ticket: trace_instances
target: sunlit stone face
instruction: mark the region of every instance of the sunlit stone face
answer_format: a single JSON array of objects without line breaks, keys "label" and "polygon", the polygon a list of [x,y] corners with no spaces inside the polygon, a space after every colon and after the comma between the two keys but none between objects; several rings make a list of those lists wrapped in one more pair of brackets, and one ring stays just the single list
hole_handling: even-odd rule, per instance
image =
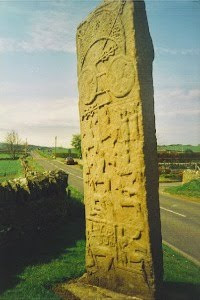
[{"label": "sunlit stone face", "polygon": [[[148,28],[143,2],[137,3],[130,1],[105,1],[79,27],[77,33],[78,68],[79,92],[80,99],[79,103],[81,124],[82,145],[84,168],[84,196],[86,208],[86,266],[89,282],[96,285],[102,286],[128,294],[154,299],[156,292],[162,278],[162,265],[160,223],[158,204],[158,195],[155,128],[153,106],[153,88],[151,70],[153,55],[153,48],[149,34],[143,27]],[[143,22],[139,33],[138,22]],[[142,52],[147,46],[149,51]],[[145,143],[150,140],[147,147]]]}]

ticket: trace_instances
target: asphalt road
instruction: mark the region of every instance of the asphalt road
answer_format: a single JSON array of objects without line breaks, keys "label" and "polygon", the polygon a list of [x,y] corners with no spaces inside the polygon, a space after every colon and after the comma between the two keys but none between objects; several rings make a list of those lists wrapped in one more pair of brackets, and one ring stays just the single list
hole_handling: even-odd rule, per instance
[{"label": "asphalt road", "polygon": [[[174,247],[174,249],[179,251],[189,259],[194,261],[195,263],[200,264],[200,204],[184,200],[181,200],[171,196],[160,194],[160,207],[161,217],[162,235],[163,241],[167,243],[170,246]],[[32,153],[33,157],[37,160],[39,164],[47,170],[61,169],[69,174],[69,184],[73,186],[83,193],[83,183],[82,170],[77,166],[69,166],[61,162],[54,160],[50,160],[43,158],[37,153]]]},{"label": "asphalt road", "polygon": [[34,152],[31,153],[33,157],[45,170],[50,171],[56,170],[60,169],[69,174],[69,176],[68,183],[76,188],[82,193],[84,192],[83,187],[83,180],[82,171],[77,165],[71,166],[72,165],[67,165],[57,160],[52,160],[41,157],[38,153]]}]

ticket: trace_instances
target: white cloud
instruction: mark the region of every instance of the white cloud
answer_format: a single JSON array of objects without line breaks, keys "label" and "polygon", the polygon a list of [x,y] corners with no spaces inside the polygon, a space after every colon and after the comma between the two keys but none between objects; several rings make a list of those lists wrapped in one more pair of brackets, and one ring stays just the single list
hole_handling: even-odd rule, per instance
[{"label": "white cloud", "polygon": [[[39,50],[43,51],[44,50],[48,50],[68,52],[75,52],[75,29],[73,23],[70,19],[70,17],[67,13],[63,12],[56,12],[50,11],[52,12],[46,12],[40,13],[35,17],[33,18],[33,22],[30,43],[24,42],[23,45],[23,49],[29,51]],[[74,31],[74,36],[72,35]]]},{"label": "white cloud", "polygon": [[67,12],[55,11],[43,11],[35,14],[32,18],[31,23],[31,27],[27,26],[26,37],[25,39],[0,38],[0,52],[6,52],[21,51],[25,52],[46,51],[48,50],[60,52],[75,52],[75,45],[76,25],[75,23]]},{"label": "white cloud", "polygon": [[75,98],[64,98],[51,101],[46,100],[36,101],[33,99],[18,101],[16,105],[11,102],[1,100],[1,104],[0,119],[1,121],[0,136],[3,141],[6,132],[13,129],[19,132],[19,134],[24,140],[27,136],[30,143],[45,145],[51,145],[52,141],[52,136],[57,135],[59,139],[65,146],[70,144],[72,134],[79,132],[79,119],[78,104]]},{"label": "white cloud", "polygon": [[166,112],[166,111],[159,112],[159,117],[168,116],[174,116],[178,117],[179,115],[179,117],[188,116],[199,116],[200,118],[200,109],[196,110],[197,109],[178,109],[180,110],[170,111]]},{"label": "white cloud", "polygon": [[189,90],[179,89],[163,89],[159,90],[155,90],[155,100],[157,113],[160,115],[163,113],[165,114],[174,113],[180,113],[181,111],[186,113],[190,112],[191,114],[192,110],[195,115],[200,108],[200,89],[193,89]]},{"label": "white cloud", "polygon": [[167,144],[174,143],[197,144],[199,143],[199,139],[200,117],[200,89],[183,90],[185,89],[163,89],[161,90],[155,90],[155,106],[156,124],[158,136],[158,143],[163,143]]},{"label": "white cloud", "polygon": [[11,93],[16,93],[22,90],[22,87],[16,83],[12,82],[3,81],[1,82],[0,80],[0,96],[1,98],[5,96],[6,94]]},{"label": "white cloud", "polygon": [[10,51],[12,51],[10,52],[15,51],[15,49],[16,41],[14,39],[6,38],[0,38],[0,52]]},{"label": "white cloud", "polygon": [[60,99],[48,101],[47,99],[40,101],[33,99],[18,101],[14,106],[13,102],[9,102],[1,100],[1,110],[0,114],[1,126],[5,125],[7,128],[10,123],[10,127],[15,126],[21,127],[24,126],[67,126],[65,125],[73,126],[77,126],[79,121],[78,120],[78,105],[75,99],[66,98],[64,99]]},{"label": "white cloud", "polygon": [[183,49],[176,49],[161,47],[155,47],[155,52],[159,54],[163,54],[178,55],[200,55],[200,49],[196,48],[197,49],[193,48]]},{"label": "white cloud", "polygon": [[[12,129],[17,130],[23,139],[28,138],[29,143],[53,146],[54,137],[58,136],[59,145],[70,146],[72,134],[79,133],[79,116],[77,98],[63,98],[54,100],[29,98],[28,100],[10,101],[1,99],[0,122],[0,140],[3,140],[6,132]],[[199,144],[199,137],[200,119],[198,115],[200,112],[200,89],[193,89],[186,91],[183,89],[174,89],[172,90],[164,89],[155,91],[155,109],[158,138],[158,142],[169,144],[174,143]],[[17,88],[13,86],[13,89]]]}]

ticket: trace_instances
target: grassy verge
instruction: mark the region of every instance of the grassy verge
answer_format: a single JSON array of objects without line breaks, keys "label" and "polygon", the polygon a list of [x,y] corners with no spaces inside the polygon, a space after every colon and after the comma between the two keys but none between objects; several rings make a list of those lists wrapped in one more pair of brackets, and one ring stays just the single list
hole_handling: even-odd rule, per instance
[{"label": "grassy verge", "polygon": [[163,191],[165,192],[176,195],[185,196],[193,198],[200,198],[200,179],[196,179],[189,182],[179,186],[168,187]]},{"label": "grassy verge", "polygon": [[165,294],[164,299],[169,300],[167,299],[174,300],[194,300],[199,299],[200,289],[200,267],[199,267],[176,252],[169,247],[163,244],[163,249],[164,271],[164,288]]},{"label": "grassy verge", "polygon": [[43,157],[45,158],[52,159],[53,156],[51,152],[39,150],[37,150],[38,154],[39,154]]},{"label": "grassy verge", "polygon": [[[49,234],[44,234],[40,236],[35,240],[23,247],[21,245],[17,248],[4,251],[0,254],[1,261],[0,272],[1,284],[1,291],[0,300],[41,300],[45,299],[58,300],[60,298],[52,292],[52,288],[56,283],[66,281],[73,278],[81,276],[85,271],[85,239],[84,230],[85,232],[83,197],[76,189],[70,187],[71,193],[69,216],[65,224],[62,224]],[[197,299],[197,286],[200,282],[200,269],[196,266],[172,250],[168,247],[163,245],[164,255],[165,285],[167,289],[177,289],[181,288],[184,293],[189,293],[191,299]],[[184,298],[175,298],[178,299],[186,299]]]},{"label": "grassy verge", "polygon": [[29,167],[30,167],[30,169],[41,173],[45,171],[45,169],[39,164],[38,164],[36,160],[31,157],[28,157],[27,159]]},{"label": "grassy verge", "polygon": [[166,245],[163,245],[164,271],[165,271],[164,280],[166,282],[196,284],[200,284],[200,268],[190,261],[185,258],[181,255],[176,252]]}]

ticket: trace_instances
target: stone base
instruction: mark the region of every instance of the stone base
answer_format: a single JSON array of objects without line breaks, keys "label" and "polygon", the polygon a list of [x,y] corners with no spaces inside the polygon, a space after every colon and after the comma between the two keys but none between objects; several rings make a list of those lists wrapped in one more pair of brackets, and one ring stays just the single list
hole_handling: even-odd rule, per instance
[{"label": "stone base", "polygon": [[[53,292],[60,296],[61,299],[66,300],[125,300],[145,300],[140,298],[119,293],[103,288],[88,284],[87,281],[87,277],[85,273],[81,278],[74,279],[64,283],[56,285],[53,289]],[[159,300],[184,300],[199,299],[200,287],[193,285],[184,284],[176,283],[165,283],[162,291],[162,295]],[[192,299],[191,297],[192,294]]]},{"label": "stone base", "polygon": [[82,277],[78,279],[72,280],[66,283],[60,284],[54,287],[53,291],[61,297],[61,299],[68,300],[107,300],[105,299],[114,300],[142,300],[142,299],[122,294],[103,288],[91,285],[87,283],[86,277],[84,274]]}]

